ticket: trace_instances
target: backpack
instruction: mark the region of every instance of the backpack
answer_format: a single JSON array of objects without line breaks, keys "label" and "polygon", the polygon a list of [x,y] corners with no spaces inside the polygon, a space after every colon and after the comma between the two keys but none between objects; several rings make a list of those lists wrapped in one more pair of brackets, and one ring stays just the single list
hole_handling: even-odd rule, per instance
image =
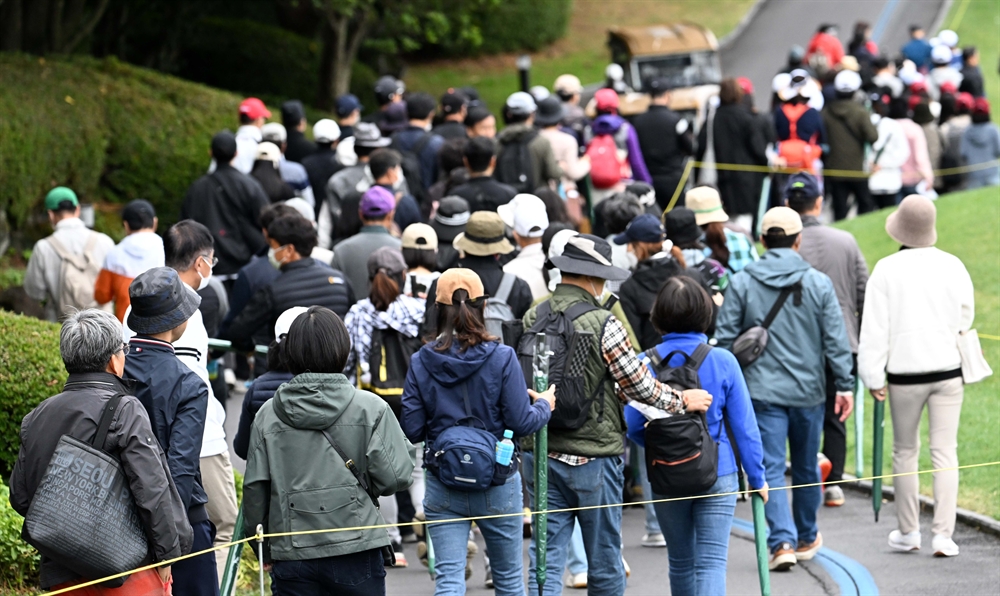
[{"label": "backpack", "polygon": [[413,144],[409,150],[404,150],[399,142],[399,133],[393,134],[391,147],[399,152],[401,156],[401,168],[411,195],[423,206],[427,200],[426,187],[422,178],[420,156],[434,136],[430,133],[424,132],[420,138]]},{"label": "backpack", "polygon": [[485,326],[490,335],[503,339],[505,323],[510,323],[516,320],[513,311],[509,305],[509,297],[517,278],[512,274],[504,272],[499,285],[496,296],[487,298],[483,313]]},{"label": "backpack", "polygon": [[532,193],[537,185],[537,174],[534,170],[534,161],[530,151],[529,145],[538,135],[537,131],[531,131],[518,140],[502,144],[497,159],[493,177],[498,181],[511,186],[519,193]]},{"label": "backpack", "polygon": [[[714,485],[717,479],[718,457],[718,441],[709,434],[705,414],[700,412],[673,416],[649,421],[645,431],[645,453],[648,476],[652,489],[656,494],[672,497],[683,497],[703,494]],[[690,356],[677,349],[661,359],[657,347],[644,352],[656,371],[658,381],[679,390],[702,388],[697,371],[712,348],[706,344],[700,344]],[[679,367],[671,367],[668,363],[676,355],[684,356],[684,362]]]},{"label": "backpack", "polygon": [[[509,465],[503,466],[496,462],[497,437],[487,430],[483,422],[472,414],[467,380],[462,386],[466,417],[460,420],[437,436],[433,442],[433,447],[428,446],[425,450],[426,467],[432,471],[440,482],[449,488],[467,492],[482,492],[493,486],[501,485],[517,471],[519,464],[518,457],[513,457]],[[478,422],[479,429],[473,424]]]},{"label": "backpack", "polygon": [[379,396],[388,403],[397,419],[401,419],[401,397],[411,358],[423,345],[419,337],[409,337],[391,328],[383,329],[373,328],[371,346],[369,357],[369,368],[371,379],[368,383],[363,384],[362,388]]},{"label": "backpack", "polygon": [[552,354],[549,364],[549,383],[556,386],[556,405],[549,422],[549,428],[560,430],[577,430],[583,426],[589,417],[593,402],[600,401],[598,420],[603,420],[605,405],[603,397],[604,378],[599,382],[590,395],[586,395],[585,378],[586,363],[591,354],[599,348],[599,340],[592,332],[578,331],[572,323],[582,315],[597,310],[608,311],[589,303],[583,302],[575,304],[563,312],[552,311],[549,300],[537,306],[535,323],[518,341],[517,353],[528,387],[534,388],[533,356],[538,333],[544,333]]},{"label": "backpack", "polygon": [[820,149],[813,139],[806,141],[801,139],[797,134],[797,123],[804,113],[811,108],[806,104],[796,104],[786,103],[780,108],[789,121],[789,139],[778,142],[778,155],[786,161],[786,167],[802,169],[813,173],[813,164],[820,154]]},{"label": "backpack", "polygon": [[91,232],[87,240],[82,254],[75,254],[68,251],[53,235],[48,238],[48,242],[60,258],[61,262],[59,289],[55,297],[57,305],[57,312],[60,319],[69,315],[72,309],[80,310],[99,307],[94,298],[94,288],[103,263],[95,261],[91,256],[99,236],[96,232]]},{"label": "backpack", "polygon": [[686,269],[693,274],[696,278],[702,281],[702,285],[710,294],[720,292],[724,293],[728,287],[729,281],[729,271],[717,260],[707,257],[699,263]]},{"label": "backpack", "polygon": [[627,160],[620,156],[619,150],[626,144],[628,131],[627,124],[623,124],[615,134],[598,134],[588,144],[585,155],[589,156],[591,163],[590,177],[594,187],[602,190],[612,188],[623,180],[631,177],[631,171]]}]

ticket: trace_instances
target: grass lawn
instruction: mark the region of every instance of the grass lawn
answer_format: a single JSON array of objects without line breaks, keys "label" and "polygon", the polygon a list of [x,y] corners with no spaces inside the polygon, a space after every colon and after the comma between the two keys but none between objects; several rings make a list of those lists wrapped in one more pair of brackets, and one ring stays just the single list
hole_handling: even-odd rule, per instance
[{"label": "grass lawn", "polygon": [[[974,327],[982,334],[1000,337],[1000,206],[1000,187],[949,194],[938,200],[938,247],[959,257],[968,269],[975,287],[976,313]],[[995,374],[984,381],[966,387],[958,439],[960,464],[968,464],[1000,461],[1000,340],[981,338],[984,351]],[[1000,465],[961,471],[959,505],[1000,519]],[[837,225],[856,236],[871,270],[878,260],[897,251],[899,246],[884,232],[884,223],[889,211],[884,210]],[[865,477],[871,473],[873,399],[865,393]],[[886,408],[884,473],[891,473],[892,432],[890,414]],[[927,419],[925,411],[922,423],[920,469],[932,469],[927,440]],[[849,420],[847,471],[854,472],[854,420]],[[932,476],[921,474],[921,492],[931,496]]]},{"label": "grass lawn", "polygon": [[[556,77],[565,73],[575,73],[584,84],[600,81],[611,56],[606,46],[608,28],[614,26],[650,25],[681,20],[687,20],[709,27],[720,39],[736,26],[755,0],[723,0],[708,2],[696,2],[689,0],[633,0],[622,2],[608,2],[604,0],[575,0],[565,37],[546,49],[532,56],[531,83],[551,87]],[[508,95],[520,88],[514,54],[473,58],[443,60],[414,65],[409,68],[404,78],[408,89],[427,91],[437,96],[450,86],[475,86],[491,110],[498,113]]]},{"label": "grass lawn", "polygon": [[950,13],[944,23],[944,28],[950,28],[958,33],[961,46],[975,45],[980,51],[980,65],[983,73],[987,95],[992,107],[992,119],[996,122],[1000,122],[1000,75],[997,71],[997,65],[1000,58],[1000,3],[996,0],[957,0],[953,3]]}]

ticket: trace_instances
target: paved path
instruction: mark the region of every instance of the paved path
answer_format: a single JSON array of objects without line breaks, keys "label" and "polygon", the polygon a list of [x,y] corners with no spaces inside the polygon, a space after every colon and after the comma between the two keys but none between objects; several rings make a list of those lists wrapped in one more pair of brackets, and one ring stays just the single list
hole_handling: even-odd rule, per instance
[{"label": "paved path", "polygon": [[944,0],[766,0],[755,17],[741,33],[721,54],[724,76],[747,76],[753,81],[757,106],[764,108],[770,105],[770,82],[776,72],[786,63],[789,48],[796,44],[806,47],[820,24],[829,23],[837,25],[846,50],[856,21],[865,20],[874,27],[874,38],[883,52],[895,57],[909,36],[909,26],[914,23],[930,28]]}]

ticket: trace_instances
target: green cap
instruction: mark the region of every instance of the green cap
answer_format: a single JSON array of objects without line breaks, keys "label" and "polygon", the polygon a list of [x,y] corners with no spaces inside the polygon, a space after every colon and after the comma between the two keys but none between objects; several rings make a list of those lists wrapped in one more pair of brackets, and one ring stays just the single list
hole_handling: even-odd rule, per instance
[{"label": "green cap", "polygon": [[52,211],[59,209],[61,203],[68,201],[74,206],[78,206],[79,202],[77,196],[73,190],[67,187],[60,186],[52,189],[46,196],[45,201],[45,209]]}]

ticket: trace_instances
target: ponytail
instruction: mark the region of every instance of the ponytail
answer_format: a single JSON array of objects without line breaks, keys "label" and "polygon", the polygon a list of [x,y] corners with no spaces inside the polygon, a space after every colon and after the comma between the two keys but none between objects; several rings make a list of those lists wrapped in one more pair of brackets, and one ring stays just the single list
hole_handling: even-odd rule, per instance
[{"label": "ponytail", "polygon": [[386,311],[390,305],[397,299],[400,294],[402,283],[398,280],[391,276],[383,269],[379,269],[376,273],[372,280],[369,298],[376,310],[381,311]]},{"label": "ponytail", "polygon": [[448,351],[455,340],[463,351],[480,343],[499,340],[486,330],[484,317],[485,297],[469,301],[467,290],[459,289],[454,292],[452,305],[438,304],[438,337],[428,340],[437,342],[434,349],[440,352]]},{"label": "ponytail", "polygon": [[721,222],[713,222],[705,225],[705,242],[712,252],[711,257],[728,269],[729,265],[728,261],[730,256],[730,252],[727,244],[724,224]]}]

